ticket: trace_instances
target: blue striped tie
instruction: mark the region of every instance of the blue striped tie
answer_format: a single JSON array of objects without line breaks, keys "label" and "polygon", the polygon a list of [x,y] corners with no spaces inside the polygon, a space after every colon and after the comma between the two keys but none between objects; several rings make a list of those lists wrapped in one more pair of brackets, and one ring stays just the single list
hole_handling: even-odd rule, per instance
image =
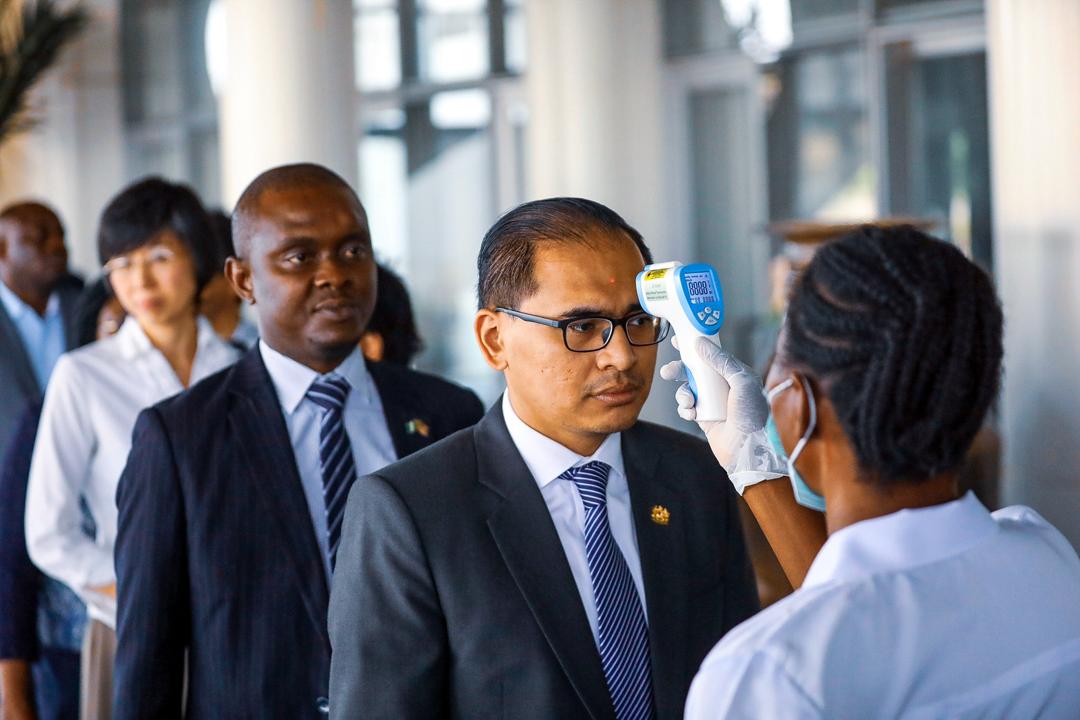
[{"label": "blue striped tie", "polygon": [[348,381],[334,373],[315,380],[307,392],[307,397],[323,409],[320,426],[320,468],[322,476],[328,541],[327,546],[331,570],[335,567],[337,550],[340,539],[343,515],[349,489],[356,478],[356,469],[354,459],[343,419],[343,408],[350,389]]},{"label": "blue striped tie", "polygon": [[647,622],[631,573],[610,529],[606,506],[606,487],[611,467],[602,462],[594,461],[566,471],[559,477],[572,480],[578,488],[586,512],[584,527],[587,562],[592,583],[598,619],[599,650],[609,693],[612,699],[617,720],[645,720],[653,717],[651,673]]}]

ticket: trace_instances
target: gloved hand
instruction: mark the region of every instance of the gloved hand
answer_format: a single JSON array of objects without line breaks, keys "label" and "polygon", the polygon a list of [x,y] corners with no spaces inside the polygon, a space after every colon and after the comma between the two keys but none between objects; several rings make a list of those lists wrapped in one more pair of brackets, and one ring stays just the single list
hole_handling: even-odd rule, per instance
[{"label": "gloved hand", "polygon": [[[694,349],[709,367],[723,378],[730,388],[725,422],[704,421],[697,423],[705,434],[715,456],[728,475],[740,496],[748,486],[762,481],[788,475],[787,467],[770,445],[764,429],[770,410],[760,379],[750,368],[707,338],[698,337]],[[679,416],[686,420],[696,421],[695,400],[687,382],[685,367],[681,361],[672,361],[663,366],[660,371],[661,378],[682,382],[676,393]],[[677,338],[672,337],[672,343],[678,349]]]}]

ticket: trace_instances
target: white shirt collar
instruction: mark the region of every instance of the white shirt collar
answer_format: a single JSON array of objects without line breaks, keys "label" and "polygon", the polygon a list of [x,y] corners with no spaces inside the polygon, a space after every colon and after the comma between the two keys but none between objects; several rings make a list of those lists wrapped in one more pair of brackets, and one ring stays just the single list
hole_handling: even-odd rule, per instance
[{"label": "white shirt collar", "polygon": [[[297,409],[311,385],[321,375],[314,370],[273,349],[261,338],[258,344],[261,355],[284,411],[291,415]],[[369,373],[358,346],[332,371],[348,381],[352,389],[364,403],[370,403],[372,386]]]},{"label": "white shirt collar", "polygon": [[515,413],[506,391],[502,399],[502,408],[505,422],[512,439],[539,487],[543,488],[558,477],[569,468],[593,461],[601,461],[610,466],[613,473],[625,474],[621,448],[621,433],[610,434],[590,457],[585,457],[578,454],[530,427]]},{"label": "white shirt collar", "polygon": [[844,528],[831,535],[813,562],[803,584],[804,588],[836,581],[851,581],[881,572],[891,572],[928,564],[962,553],[997,532],[997,525],[988,511],[970,491],[959,500],[924,508],[902,510],[888,515],[859,522]]},{"label": "white shirt collar", "polygon": [[[31,313],[37,318],[37,313],[4,283],[0,280],[0,299],[12,321],[20,319],[25,313]],[[60,312],[60,299],[58,293],[52,292],[47,302],[44,318],[46,319]]]},{"label": "white shirt collar", "polygon": [[[136,319],[129,315],[125,318],[120,327],[112,338],[124,358],[129,360],[152,351],[157,350]],[[212,344],[223,344],[206,318],[199,316],[197,322],[196,353],[199,354]]]}]

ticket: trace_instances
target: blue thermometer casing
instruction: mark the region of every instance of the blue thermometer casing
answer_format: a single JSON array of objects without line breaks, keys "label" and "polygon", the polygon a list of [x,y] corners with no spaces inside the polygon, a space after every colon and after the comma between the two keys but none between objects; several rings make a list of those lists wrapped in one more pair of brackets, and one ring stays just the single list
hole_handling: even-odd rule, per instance
[{"label": "blue thermometer casing", "polygon": [[728,386],[716,372],[705,366],[695,349],[698,337],[715,338],[723,323],[724,311],[722,289],[718,275],[711,265],[703,263],[685,265],[678,262],[667,262],[648,265],[638,274],[636,284],[640,304],[648,314],[667,319],[679,340],[679,349],[687,374],[689,386],[695,398],[697,421],[721,421],[726,419]]}]

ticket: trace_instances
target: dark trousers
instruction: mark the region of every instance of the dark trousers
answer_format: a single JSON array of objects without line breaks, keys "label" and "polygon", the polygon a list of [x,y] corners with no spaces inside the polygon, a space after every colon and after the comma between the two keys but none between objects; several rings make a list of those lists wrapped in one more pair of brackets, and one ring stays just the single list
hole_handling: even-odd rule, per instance
[{"label": "dark trousers", "polygon": [[31,667],[36,712],[39,720],[79,720],[80,681],[80,652],[48,648],[42,648],[38,659]]}]

